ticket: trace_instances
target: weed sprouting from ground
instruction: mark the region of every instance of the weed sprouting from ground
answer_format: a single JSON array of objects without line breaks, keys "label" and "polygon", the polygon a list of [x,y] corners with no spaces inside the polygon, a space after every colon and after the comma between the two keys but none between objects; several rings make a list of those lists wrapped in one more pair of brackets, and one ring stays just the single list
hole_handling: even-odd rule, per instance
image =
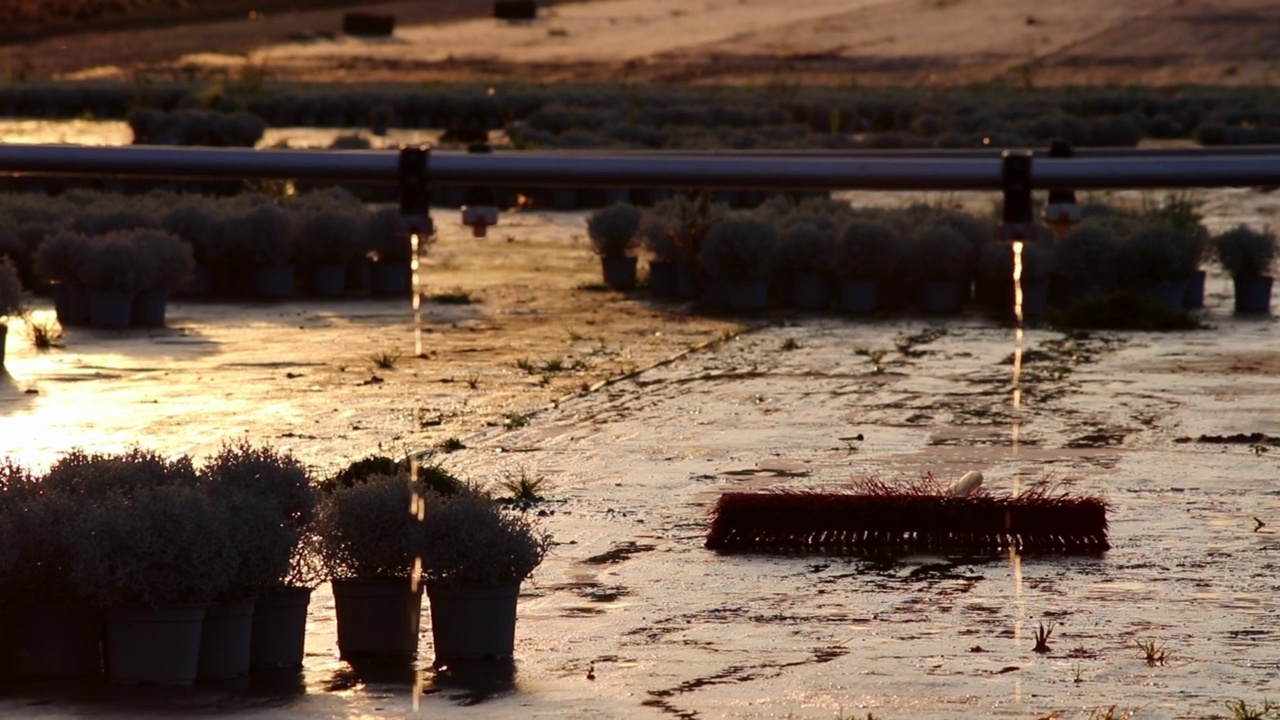
[{"label": "weed sprouting from ground", "polygon": [[1165,665],[1168,658],[1168,652],[1165,648],[1165,643],[1158,643],[1153,639],[1137,640],[1137,645],[1143,653],[1145,662],[1152,667]]},{"label": "weed sprouting from ground", "polygon": [[508,430],[518,429],[527,426],[532,418],[532,413],[509,413],[504,418],[503,427]]},{"label": "weed sprouting from ground", "polygon": [[544,375],[584,369],[587,365],[581,360],[567,361],[561,358],[553,358],[540,362],[534,361],[527,358],[516,359],[515,364],[517,368],[529,374],[540,374]]},{"label": "weed sprouting from ground", "polygon": [[461,450],[467,447],[460,438],[450,437],[440,442],[438,446],[441,451],[446,452],[453,452]]},{"label": "weed sprouting from ground", "polygon": [[473,390],[478,389],[480,381],[479,375],[473,375],[466,378],[466,383],[469,389]]},{"label": "weed sprouting from ground", "polygon": [[498,485],[508,493],[508,498],[513,502],[526,506],[542,502],[546,500],[542,493],[548,485],[545,477],[531,475],[521,469],[518,476],[511,476],[499,481]]},{"label": "weed sprouting from ground", "polygon": [[393,369],[401,356],[399,354],[388,351],[379,351],[371,355],[369,359],[379,369]]},{"label": "weed sprouting from ground", "polygon": [[792,351],[800,348],[799,342],[794,338],[787,338],[781,345],[780,349],[783,351]]},{"label": "weed sprouting from ground", "polygon": [[1133,715],[1133,711],[1127,710],[1118,711],[1115,705],[1104,708],[1096,708],[1090,711],[1088,716],[1088,720],[1130,720]]},{"label": "weed sprouting from ground", "polygon": [[1039,623],[1036,633],[1036,642],[1033,651],[1039,653],[1047,653],[1051,651],[1048,642],[1057,623],[1051,621],[1047,626],[1042,622]]},{"label": "weed sprouting from ground", "polygon": [[64,334],[60,324],[54,319],[38,320],[29,312],[22,315],[28,339],[37,350],[47,350],[59,346]]},{"label": "weed sprouting from ground", "polygon": [[428,297],[430,301],[438,304],[451,305],[468,305],[480,302],[471,293],[460,289],[455,289],[450,291],[435,294]]},{"label": "weed sprouting from ground", "polygon": [[1261,720],[1272,716],[1273,712],[1278,709],[1276,705],[1274,705],[1268,700],[1264,699],[1261,705],[1257,707],[1250,706],[1243,700],[1239,699],[1227,702],[1227,707],[1232,713],[1233,720]]}]

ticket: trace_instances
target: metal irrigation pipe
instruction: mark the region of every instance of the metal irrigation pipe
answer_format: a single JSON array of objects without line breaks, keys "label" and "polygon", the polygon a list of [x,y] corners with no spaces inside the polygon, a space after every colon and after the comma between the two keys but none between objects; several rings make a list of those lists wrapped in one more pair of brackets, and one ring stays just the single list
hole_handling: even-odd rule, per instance
[{"label": "metal irrigation pipe", "polygon": [[[1000,156],[964,157],[893,155],[764,154],[582,151],[578,152],[523,151],[480,153],[434,150],[427,154],[427,174],[431,185],[547,187],[583,187],[587,186],[794,190],[1002,190],[1002,162]],[[49,146],[45,145],[0,145],[0,173],[219,179],[274,178],[319,181],[395,184],[400,180],[400,153],[393,151],[264,150],[215,148]],[[1280,185],[1280,151],[1276,150],[1249,155],[1148,151],[1136,155],[1062,158],[1034,157],[1029,184],[1033,189],[1074,189],[1175,188]]]}]

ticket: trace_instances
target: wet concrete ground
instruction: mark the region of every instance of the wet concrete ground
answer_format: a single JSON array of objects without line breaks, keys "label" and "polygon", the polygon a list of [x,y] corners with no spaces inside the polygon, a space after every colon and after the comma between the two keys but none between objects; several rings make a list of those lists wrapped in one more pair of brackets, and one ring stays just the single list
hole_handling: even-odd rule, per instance
[{"label": "wet concrete ground", "polygon": [[[441,457],[462,476],[488,482],[522,472],[547,478],[546,525],[558,544],[522,594],[515,667],[483,670],[462,680],[433,676],[428,627],[420,645],[424,669],[390,678],[362,676],[337,659],[330,592],[322,585],[313,601],[305,671],[280,689],[141,692],[35,684],[4,692],[0,715],[27,717],[222,715],[257,717],[785,717],[970,718],[1099,717],[1109,706],[1138,718],[1230,717],[1229,700],[1257,705],[1280,689],[1280,650],[1276,643],[1280,451],[1280,346],[1273,319],[1234,319],[1228,279],[1212,274],[1203,330],[1161,334],[1027,332],[1014,408],[1013,330],[978,317],[859,321],[810,315],[770,315],[743,323],[682,318],[678,308],[648,308],[638,300],[580,289],[597,271],[561,220],[517,230],[500,267],[465,275],[480,246],[447,236],[433,251],[435,287],[475,291],[486,302],[438,311],[468,314],[432,326],[453,355],[378,373],[364,360],[390,326],[406,341],[404,309],[382,304],[177,307],[169,330],[151,335],[71,335],[64,350],[41,356],[10,341],[10,378],[0,397],[0,435],[8,449],[38,464],[73,444],[110,448],[137,438],[166,451],[202,453],[240,432],[287,446],[320,468],[376,448],[421,448],[457,436],[467,448]],[[905,482],[928,472],[948,479],[979,468],[995,492],[1014,491],[1048,478],[1069,492],[1104,496],[1111,504],[1111,551],[1101,558],[913,556],[894,560],[816,556],[719,556],[701,547],[708,509],[724,490],[827,486],[866,476]],[[514,360],[583,357],[602,344],[601,361],[570,375],[522,372]],[[413,407],[451,407],[446,426],[413,426]],[[1165,645],[1167,662],[1148,666],[1138,645],[1149,640]],[[1048,654],[1032,652],[1037,625],[1056,622]],[[96,409],[115,396],[129,399],[124,411]],[[1217,441],[1254,432],[1255,442]],[[550,325],[554,312],[578,321]]]}]

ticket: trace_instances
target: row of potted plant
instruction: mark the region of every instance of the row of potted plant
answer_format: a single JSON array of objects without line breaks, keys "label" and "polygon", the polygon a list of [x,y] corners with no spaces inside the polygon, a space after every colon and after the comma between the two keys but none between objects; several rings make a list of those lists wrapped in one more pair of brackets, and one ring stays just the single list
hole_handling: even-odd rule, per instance
[{"label": "row of potted plant", "polygon": [[182,109],[167,113],[151,109],[138,109],[129,113],[127,120],[134,137],[133,144],[193,146],[236,147],[254,147],[262,138],[266,129],[266,123],[255,115],[241,111],[229,113],[200,109]]},{"label": "row of potted plant", "polygon": [[1203,299],[1203,261],[1215,257],[1237,281],[1237,313],[1268,312],[1270,286],[1259,300],[1248,291],[1249,278],[1269,276],[1276,245],[1274,233],[1240,226],[1212,237],[1193,212],[1173,201],[1134,212],[1096,204],[1083,207],[1083,222],[1059,237],[1047,227],[1020,227],[1016,254],[1008,228],[997,232],[997,221],[938,206],[915,205],[900,209],[858,208],[829,200],[771,201],[751,212],[736,212],[714,204],[704,195],[659,205],[649,212],[621,203],[590,215],[586,230],[601,261],[605,284],[626,290],[636,286],[637,249],[643,248],[650,257],[648,287],[655,296],[697,298],[712,309],[757,310],[773,303],[812,309],[838,308],[858,314],[910,305],[929,313],[954,313],[973,298],[1005,314],[1012,312],[1014,267],[1017,262],[1026,314],[1042,318],[1052,298],[1060,307],[1125,290],[1172,310],[1201,306]]},{"label": "row of potted plant", "polygon": [[[0,196],[0,255],[11,258],[27,286],[38,292],[52,285],[60,299],[59,318],[65,326],[89,322],[82,299],[87,290],[132,296],[138,304],[145,297],[173,294],[282,298],[294,296],[298,284],[314,296],[339,296],[353,289],[380,295],[406,296],[410,290],[410,242],[395,207],[372,209],[344,190],[328,189],[276,200],[252,192],[225,198],[157,192],[135,197],[80,191],[53,198],[25,196]],[[143,313],[133,324],[163,324],[163,315]],[[78,313],[66,304],[75,301],[81,309]]]},{"label": "row of potted plant", "polygon": [[36,276],[53,286],[58,321],[65,327],[88,325],[101,328],[160,327],[164,325],[169,295],[186,287],[194,268],[194,259],[190,245],[162,229],[132,228],[108,231],[100,235],[88,235],[70,230],[61,231],[41,243],[34,252],[33,267]]},{"label": "row of potted plant", "polygon": [[[434,469],[434,487],[405,473],[353,475],[349,484],[322,488],[291,454],[241,442],[227,445],[200,468],[189,457],[167,458],[139,448],[115,455],[69,451],[41,475],[7,460],[0,468],[0,536],[6,549],[0,559],[0,666],[19,675],[97,675],[105,670],[111,682],[173,684],[240,677],[254,669],[301,668],[310,592],[322,581],[333,581],[340,647],[344,659],[413,658],[418,648],[418,618],[424,585],[430,601],[437,660],[512,655],[518,585],[540,564],[550,543],[527,515],[505,508],[485,492]],[[481,601],[497,606],[492,614],[476,610]],[[462,619],[448,615],[462,604]]]},{"label": "row of potted plant", "polygon": [[596,133],[612,125],[606,136],[624,133],[628,124],[641,132],[672,127],[703,128],[759,128],[797,124],[821,134],[892,133],[940,144],[934,139],[977,136],[1016,138],[1015,144],[1061,136],[1077,144],[1132,144],[1134,137],[1197,137],[1202,143],[1275,142],[1280,115],[1271,98],[1250,88],[1184,88],[1175,94],[1146,88],[1023,88],[1014,93],[1004,84],[937,89],[923,95],[915,88],[766,88],[727,88],[615,85],[494,86],[460,85],[424,89],[419,86],[391,86],[341,90],[279,86],[237,88],[235,84],[138,84],[95,81],[17,84],[0,89],[0,117],[123,117],[140,108],[166,112],[204,108],[228,113],[245,109],[273,126],[367,127],[371,125],[410,127],[496,129],[520,121],[567,144],[566,132]]}]

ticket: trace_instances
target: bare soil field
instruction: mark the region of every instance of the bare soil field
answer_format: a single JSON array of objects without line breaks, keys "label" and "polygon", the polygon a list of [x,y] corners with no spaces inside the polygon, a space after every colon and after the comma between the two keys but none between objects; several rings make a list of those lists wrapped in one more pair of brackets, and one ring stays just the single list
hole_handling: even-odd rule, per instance
[{"label": "bare soil field", "polygon": [[1035,0],[828,0],[800,3],[777,0],[716,0],[695,4],[673,0],[612,0],[546,5],[535,22],[511,23],[493,19],[488,1],[401,2],[362,3],[361,10],[396,15],[398,23],[394,38],[371,40],[341,36],[341,9],[291,11],[288,3],[258,3],[259,11],[241,18],[131,29],[89,30],[0,46],[0,64],[24,76],[119,76],[142,70],[194,74],[254,63],[274,79],[322,82],[421,82],[425,81],[714,83],[959,84],[1003,79],[1021,85],[1102,84],[1270,84],[1280,79],[1280,8],[1266,0],[1085,0],[1047,5]]}]

